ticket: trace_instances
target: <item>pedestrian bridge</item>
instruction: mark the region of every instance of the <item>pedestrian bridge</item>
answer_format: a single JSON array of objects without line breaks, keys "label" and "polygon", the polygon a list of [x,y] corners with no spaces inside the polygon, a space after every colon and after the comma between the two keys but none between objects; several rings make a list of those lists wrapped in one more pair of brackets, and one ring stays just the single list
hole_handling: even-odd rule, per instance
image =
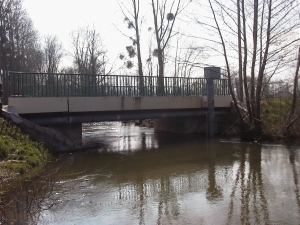
[{"label": "pedestrian bridge", "polygon": [[[178,117],[207,116],[208,120],[213,122],[215,115],[227,113],[232,101],[228,88],[228,79],[215,79],[214,73],[210,78],[209,70],[204,78],[165,77],[162,79],[152,76],[148,76],[98,75],[68,74],[29,73],[9,72],[3,78],[4,102],[7,112],[17,115],[34,125],[27,125],[35,128],[35,125],[50,127],[64,134],[71,139],[75,140],[80,146],[82,131],[81,124],[87,122],[114,121],[144,119],[153,119]],[[46,133],[40,129],[40,132]]]},{"label": "pedestrian bridge", "polygon": [[[143,77],[143,85],[140,85],[142,77],[136,76],[106,75],[57,74],[35,73],[19,73],[9,72],[7,79],[8,105],[14,108],[15,112],[22,116],[42,125],[46,125],[76,123],[102,121],[168,117],[196,115],[201,115],[206,113],[207,105],[207,88],[206,79],[202,78],[192,78],[164,77],[163,86],[159,86],[157,77]],[[231,98],[228,91],[228,83],[227,79],[216,79],[213,86],[214,94],[214,106],[217,110],[231,107]]]}]

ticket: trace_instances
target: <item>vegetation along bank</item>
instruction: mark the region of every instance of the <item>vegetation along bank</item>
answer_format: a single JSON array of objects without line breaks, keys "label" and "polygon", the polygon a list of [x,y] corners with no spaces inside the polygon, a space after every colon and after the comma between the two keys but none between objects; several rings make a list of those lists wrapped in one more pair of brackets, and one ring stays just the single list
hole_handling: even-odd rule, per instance
[{"label": "vegetation along bank", "polygon": [[17,126],[11,122],[0,118],[0,191],[7,182],[12,180],[32,169],[42,165],[47,161],[49,157],[49,153],[47,148],[41,143],[34,141]]}]

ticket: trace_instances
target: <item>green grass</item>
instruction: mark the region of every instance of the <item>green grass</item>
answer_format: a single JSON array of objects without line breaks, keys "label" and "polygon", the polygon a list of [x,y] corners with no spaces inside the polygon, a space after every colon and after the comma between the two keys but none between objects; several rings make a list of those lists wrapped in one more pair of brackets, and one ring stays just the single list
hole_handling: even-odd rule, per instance
[{"label": "green grass", "polygon": [[18,174],[23,174],[29,170],[33,168],[43,164],[47,161],[48,157],[48,151],[45,146],[41,143],[36,142],[32,140],[29,136],[23,133],[20,128],[12,123],[0,118],[0,177],[9,177],[14,176]]},{"label": "green grass", "polygon": [[[267,99],[262,101],[262,109],[261,118],[263,122],[263,129],[265,134],[276,138],[283,138],[285,134],[285,128],[288,122],[288,119],[292,103],[292,99],[282,98],[275,98],[273,99]],[[298,139],[300,136],[299,130],[300,122],[299,119],[293,126],[291,130],[292,131],[292,135]],[[296,105],[296,112],[298,112],[300,107],[300,99],[298,99]]]}]

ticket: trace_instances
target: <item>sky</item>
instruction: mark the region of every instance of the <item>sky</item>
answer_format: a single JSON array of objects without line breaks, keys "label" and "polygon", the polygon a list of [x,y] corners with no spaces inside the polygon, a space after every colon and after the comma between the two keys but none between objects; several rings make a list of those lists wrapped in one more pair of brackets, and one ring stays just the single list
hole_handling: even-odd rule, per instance
[{"label": "sky", "polygon": [[[116,58],[120,51],[120,49],[124,49],[129,40],[120,33],[115,26],[124,26],[119,6],[116,0],[87,0],[83,1],[75,0],[23,0],[23,5],[33,22],[35,29],[39,32],[41,36],[52,35],[56,35],[63,44],[63,48],[67,51],[67,53],[71,51],[70,45],[71,45],[70,33],[80,27],[85,27],[88,25],[92,27],[94,26],[96,30],[100,33],[107,50],[110,58]],[[70,58],[66,57],[63,63],[70,64],[71,62]]]},{"label": "sky", "polygon": [[[23,5],[33,22],[35,29],[39,32],[42,37],[48,35],[56,35],[63,45],[66,54],[62,61],[62,66],[72,66],[71,51],[72,53],[70,33],[76,30],[80,27],[85,27],[88,25],[95,28],[99,32],[107,50],[107,55],[111,66],[116,60],[121,52],[126,55],[126,46],[132,45],[132,42],[120,32],[120,30],[128,35],[134,36],[133,29],[129,31],[124,21],[124,17],[118,4],[118,0],[87,0],[83,1],[75,0],[23,0]],[[199,31],[201,26],[197,25],[193,22],[188,23],[187,21],[191,20],[192,15],[196,15],[200,19],[206,17],[205,12],[199,12],[200,8],[194,9],[191,3],[177,19],[175,25],[175,29],[188,35],[205,35],[207,31]],[[143,29],[141,34],[142,54],[144,63],[148,57],[149,52],[148,48],[150,37],[148,28],[153,26],[153,22],[151,5],[147,1],[141,0],[142,3],[141,16],[143,16]],[[180,40],[180,44],[183,49],[187,49],[191,42],[196,47],[204,46],[203,39],[193,39],[182,36]],[[206,66],[221,66],[224,64],[216,60],[216,55],[210,55],[214,60],[201,58],[199,62]],[[172,38],[173,42],[170,46],[171,51],[175,49],[178,35]],[[203,69],[199,68],[200,72],[196,68],[196,77],[203,73]],[[174,62],[169,61],[168,65],[172,67],[169,71],[173,71],[174,66]],[[212,35],[208,33],[207,39],[212,39]],[[120,1],[125,4],[126,0]],[[147,14],[150,17],[146,18]],[[173,52],[171,55],[174,56]]]}]

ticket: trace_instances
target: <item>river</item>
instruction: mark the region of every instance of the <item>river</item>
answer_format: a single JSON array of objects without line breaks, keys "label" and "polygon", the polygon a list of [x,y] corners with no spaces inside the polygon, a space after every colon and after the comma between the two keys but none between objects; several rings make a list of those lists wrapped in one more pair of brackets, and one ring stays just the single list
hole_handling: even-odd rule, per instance
[{"label": "river", "polygon": [[242,143],[236,140],[223,140],[217,139],[208,141],[195,135],[180,135],[161,133],[156,133],[150,128],[143,128],[128,124],[116,122],[107,122],[83,125],[83,138],[85,145],[91,146],[96,143],[102,146],[83,152],[57,155],[53,160],[46,165],[44,171],[33,178],[22,182],[21,187],[9,193],[5,199],[11,206],[0,220],[2,223],[17,222],[21,224],[128,224],[273,224],[300,224],[300,176],[300,147],[275,144]]}]

